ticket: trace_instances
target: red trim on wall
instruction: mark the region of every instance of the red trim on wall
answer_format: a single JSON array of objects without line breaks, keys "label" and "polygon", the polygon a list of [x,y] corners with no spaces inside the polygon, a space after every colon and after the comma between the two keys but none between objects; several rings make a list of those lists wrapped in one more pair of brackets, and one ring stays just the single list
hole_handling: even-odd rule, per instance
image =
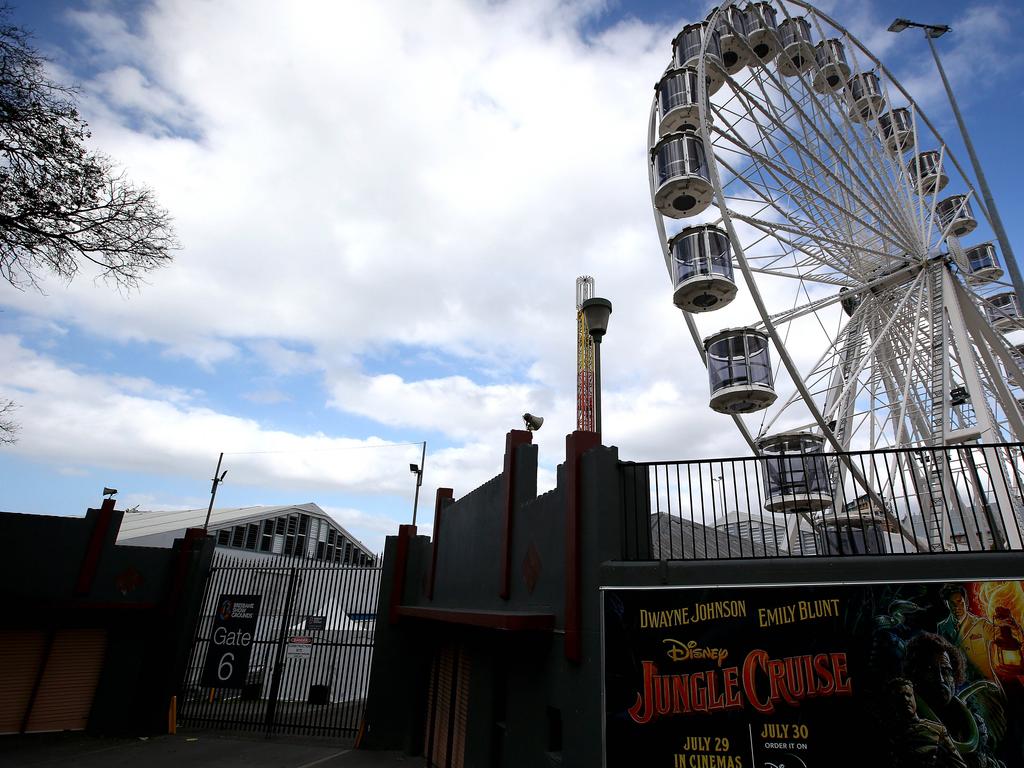
[{"label": "red trim on wall", "polygon": [[422,619],[509,631],[551,631],[554,626],[554,615],[549,613],[535,613],[496,611],[479,611],[410,606],[398,606],[398,614],[404,617]]},{"label": "red trim on wall", "polygon": [[416,535],[416,525],[399,525],[395,563],[392,579],[392,588],[389,609],[389,623],[394,624],[398,621],[399,615],[398,610],[401,603],[406,577],[409,545],[410,539]]},{"label": "red trim on wall", "polygon": [[188,574],[189,562],[192,552],[200,546],[200,542],[208,536],[207,532],[200,528],[187,528],[177,549],[174,567],[172,574],[172,580],[167,591],[164,608],[167,615],[172,615],[177,611]]},{"label": "red trim on wall", "polygon": [[427,599],[433,600],[440,537],[442,513],[445,506],[445,502],[453,499],[453,488],[438,488],[436,492],[432,540],[431,565],[426,595]]},{"label": "red trim on wall", "polygon": [[580,460],[583,453],[601,445],[599,433],[584,431],[575,431],[566,437],[566,460],[567,482],[566,508],[565,607],[565,655],[568,660],[579,662],[582,656],[581,627],[582,608],[581,601],[581,575],[580,534],[582,526],[581,510],[582,506],[580,478]]},{"label": "red trim on wall", "polygon": [[507,434],[504,461],[502,502],[504,507],[502,529],[500,597],[506,600],[510,598],[511,561],[513,538],[514,512],[513,506],[515,501],[514,496],[516,466],[515,457],[517,448],[521,445],[532,444],[532,432],[521,430],[510,430]]},{"label": "red trim on wall", "polygon": [[114,499],[108,498],[103,500],[90,536],[82,562],[75,589],[75,596],[85,595],[90,592],[98,567],[104,544],[107,539],[113,516],[115,504]]}]

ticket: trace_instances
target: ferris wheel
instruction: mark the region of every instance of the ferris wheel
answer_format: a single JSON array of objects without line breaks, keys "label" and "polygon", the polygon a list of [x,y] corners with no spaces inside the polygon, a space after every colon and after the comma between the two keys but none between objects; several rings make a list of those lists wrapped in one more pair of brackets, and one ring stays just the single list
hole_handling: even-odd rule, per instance
[{"label": "ferris wheel", "polygon": [[[650,195],[673,294],[708,372],[711,409],[732,417],[746,442],[758,453],[874,451],[878,449],[1024,441],[1022,351],[1013,340],[1024,327],[1017,297],[1003,277],[996,248],[982,236],[988,214],[971,181],[933,124],[877,57],[834,20],[802,0],[740,3],[726,0],[702,22],[686,25],[673,42],[672,60],[657,85],[648,125]],[[806,512],[836,503],[829,493],[806,501]]]}]

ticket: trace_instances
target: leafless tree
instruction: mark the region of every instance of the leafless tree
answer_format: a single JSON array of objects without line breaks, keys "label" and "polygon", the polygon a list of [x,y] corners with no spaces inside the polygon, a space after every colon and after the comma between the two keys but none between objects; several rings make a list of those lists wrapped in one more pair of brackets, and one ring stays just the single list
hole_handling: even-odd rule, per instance
[{"label": "leafless tree", "polygon": [[99,276],[122,289],[134,289],[147,271],[168,264],[177,245],[168,212],[159,206],[151,189],[130,183],[108,157],[84,147],[90,133],[76,106],[76,91],[48,79],[43,58],[33,47],[25,31],[9,23],[10,8],[0,4],[0,277],[16,288],[39,287],[40,280],[47,272],[70,281],[87,262],[98,268]]},{"label": "leafless tree", "polygon": [[15,443],[17,439],[16,434],[20,427],[12,417],[13,411],[18,407],[13,401],[0,399],[0,445]]}]

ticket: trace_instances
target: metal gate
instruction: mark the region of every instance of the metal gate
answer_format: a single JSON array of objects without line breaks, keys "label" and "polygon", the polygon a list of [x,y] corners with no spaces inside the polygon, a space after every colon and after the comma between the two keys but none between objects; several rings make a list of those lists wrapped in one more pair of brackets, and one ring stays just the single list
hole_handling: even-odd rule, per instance
[{"label": "metal gate", "polygon": [[[217,553],[206,586],[203,611],[199,621],[187,672],[177,701],[181,725],[311,735],[356,737],[362,719],[369,678],[381,568],[328,564],[270,557],[236,557]],[[203,672],[210,650],[219,598],[223,595],[260,595],[259,606],[243,688],[212,688],[203,684]]]}]

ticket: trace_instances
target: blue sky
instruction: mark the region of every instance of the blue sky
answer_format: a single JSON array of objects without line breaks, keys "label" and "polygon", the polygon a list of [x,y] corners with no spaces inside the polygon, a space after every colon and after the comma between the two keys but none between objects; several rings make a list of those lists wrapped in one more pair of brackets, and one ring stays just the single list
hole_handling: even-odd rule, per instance
[{"label": "blue sky", "polygon": [[[541,487],[550,486],[575,416],[574,277],[590,273],[615,307],[604,349],[605,435],[629,459],[668,459],[741,453],[742,447],[729,421],[707,411],[704,373],[668,293],[647,197],[643,139],[652,86],[666,64],[674,32],[709,9],[702,3],[515,2],[343,3],[25,1],[13,8],[14,21],[32,29],[57,78],[78,84],[95,146],[116,158],[134,180],[151,185],[175,217],[183,249],[139,291],[125,296],[83,274],[69,285],[49,280],[41,294],[0,286],[0,394],[19,402],[20,440],[0,450],[0,510],[77,516],[98,503],[102,486],[118,487],[120,506],[148,509],[205,506],[219,451],[229,472],[217,506],[316,501],[373,548],[411,516],[414,481],[407,468],[428,441],[420,521],[429,527],[434,488],[449,485],[461,496],[500,471],[504,435],[526,410],[544,415]],[[884,32],[894,15],[954,25],[954,33],[939,41],[1012,240],[1020,242],[1024,209],[1020,196],[1024,12],[1015,3],[896,1],[822,4],[892,69],[938,125],[955,154],[966,160],[921,36]]]}]

